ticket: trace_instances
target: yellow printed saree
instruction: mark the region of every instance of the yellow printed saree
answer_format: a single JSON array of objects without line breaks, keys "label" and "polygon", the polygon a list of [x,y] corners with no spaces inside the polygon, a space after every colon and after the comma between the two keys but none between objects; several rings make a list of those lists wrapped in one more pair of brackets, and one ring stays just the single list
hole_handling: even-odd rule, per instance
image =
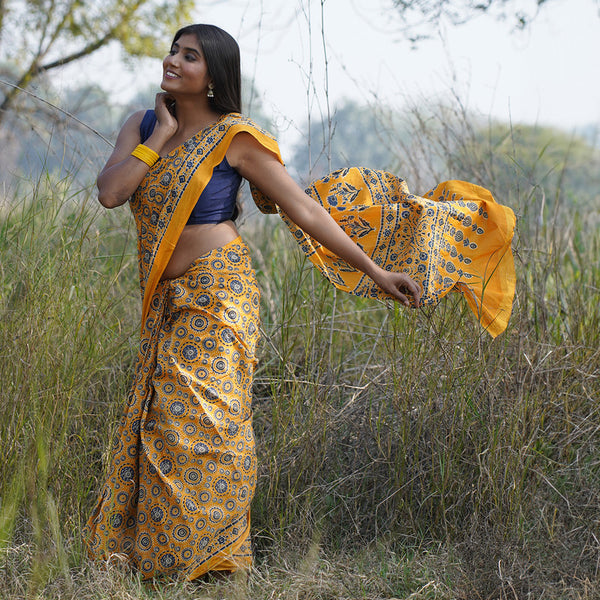
[{"label": "yellow printed saree", "polygon": [[[405,181],[389,173],[362,168],[350,168],[337,171],[312,184],[306,192],[324,206],[346,233],[380,266],[388,270],[406,272],[422,286],[421,306],[434,305],[451,290],[462,293],[482,327],[493,337],[505,330],[510,316],[515,287],[515,275],[511,244],[516,219],[512,210],[497,203],[487,189],[467,182],[455,180],[444,182],[420,197],[410,193]],[[307,256],[336,287],[359,296],[381,298],[386,296],[368,277],[333,254],[307,235],[282,213],[284,220]]]},{"label": "yellow printed saree", "polygon": [[248,251],[240,238],[197,259],[182,277],[163,281],[159,280],[195,202],[210,179],[214,167],[221,162],[233,135],[244,130],[252,134],[264,147],[279,155],[274,139],[239,115],[229,115],[183,144],[151,168],[130,203],[138,231],[139,270],[143,301],[141,340],[132,388],[114,442],[107,480],[84,532],[91,555],[102,559],[121,558],[139,570],[145,579],[177,572],[192,580],[211,570],[234,570],[251,565],[249,510],[256,482],[256,460],[251,415],[251,387],[259,329],[259,294]]},{"label": "yellow printed saree", "polygon": [[[209,571],[242,569],[251,563],[249,510],[256,482],[256,461],[251,416],[251,388],[259,331],[259,293],[246,247],[240,238],[197,259],[182,277],[161,282],[161,277],[195,203],[236,134],[245,130],[281,161],[275,140],[247,119],[232,113],[187,141],[151,168],[130,202],[137,229],[142,308],[141,338],[133,383],[114,442],[107,478],[84,533],[91,555],[105,560],[118,556],[139,570],[145,579],[176,572],[191,580]],[[384,268],[406,270],[424,286],[424,303],[432,304],[452,289],[462,292],[484,327],[494,336],[506,326],[515,286],[510,247],[514,217],[511,211],[495,203],[487,190],[461,182],[446,182],[422,198],[409,194],[403,181],[387,173],[352,168],[335,173],[313,184],[308,193],[323,205],[354,240]],[[372,282],[307,236],[282,213],[282,217],[309,258],[334,285],[351,293],[371,297],[381,295]],[[253,197],[262,212],[276,212],[277,207],[254,188]]]}]

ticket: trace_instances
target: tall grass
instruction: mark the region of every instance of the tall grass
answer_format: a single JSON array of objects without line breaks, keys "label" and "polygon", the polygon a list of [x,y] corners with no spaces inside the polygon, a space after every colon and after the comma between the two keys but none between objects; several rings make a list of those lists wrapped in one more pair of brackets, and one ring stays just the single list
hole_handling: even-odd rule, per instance
[{"label": "tall grass", "polygon": [[[599,594],[598,559],[600,344],[600,234],[590,224],[597,215],[568,213],[558,201],[548,210],[547,195],[563,198],[570,190],[542,181],[503,190],[520,216],[516,245],[518,292],[509,329],[494,341],[482,334],[460,298],[451,296],[436,308],[412,312],[338,294],[301,258],[288,234],[270,220],[245,225],[262,291],[263,344],[253,392],[260,467],[253,521],[257,566],[247,583],[207,583],[205,588],[179,582],[144,587],[135,576],[88,563],[80,539],[81,525],[96,498],[110,439],[128,387],[138,328],[139,295],[131,222],[125,211],[99,212],[87,191],[46,174],[6,200],[0,220],[1,310],[0,473],[0,596],[4,598],[196,598],[203,595],[261,598],[591,598]],[[461,169],[465,176],[476,168],[493,190],[498,149],[491,138],[475,140],[459,127],[451,135],[465,138]],[[438,165],[449,132],[428,129],[420,139],[438,140],[439,158],[418,163]],[[491,162],[481,171],[482,155]]]},{"label": "tall grass", "polygon": [[115,221],[104,216],[102,224],[88,201],[89,190],[72,190],[68,180],[54,180],[47,174],[29,186],[25,185],[4,205],[0,228],[2,282],[0,332],[1,346],[0,379],[3,383],[0,405],[1,502],[0,544],[7,569],[16,545],[35,549],[15,598],[43,586],[56,572],[67,578],[70,566],[81,561],[81,547],[76,532],[81,528],[81,505],[88,506],[90,494],[97,490],[108,433],[118,413],[118,399],[124,397],[136,328],[134,286],[136,275],[128,226],[115,226]]}]

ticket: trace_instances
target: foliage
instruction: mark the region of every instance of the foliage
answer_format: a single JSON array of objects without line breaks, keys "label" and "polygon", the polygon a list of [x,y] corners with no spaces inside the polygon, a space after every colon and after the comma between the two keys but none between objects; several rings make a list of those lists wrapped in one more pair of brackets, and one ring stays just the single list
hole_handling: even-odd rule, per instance
[{"label": "foliage", "polygon": [[[0,10],[0,50],[8,60],[16,65],[18,72],[15,85],[22,88],[26,87],[36,78],[42,74],[90,55],[110,43],[117,42],[126,54],[133,56],[154,56],[163,54],[165,50],[156,44],[157,39],[168,40],[179,25],[188,20],[189,13],[194,4],[193,0],[178,0],[174,2],[165,2],[158,0],[92,0],[84,3],[79,0],[20,0],[16,2],[2,3]],[[4,96],[0,109],[0,123],[12,106],[19,93],[18,87],[3,86]],[[16,38],[11,32],[21,32],[21,36]]]},{"label": "foliage", "polygon": [[[598,189],[600,185],[600,151],[594,141],[578,134],[540,125],[508,124],[495,121],[485,121],[460,107],[438,104],[430,104],[409,109],[403,131],[409,134],[393,136],[394,146],[391,151],[405,160],[407,169],[406,176],[409,181],[415,178],[419,190],[428,189],[433,181],[450,178],[474,181],[494,191],[500,201],[511,206],[523,217],[522,225],[528,227],[537,227],[553,218],[559,218],[566,226],[572,223],[575,210],[588,215],[585,226],[591,230],[598,224]],[[534,204],[540,212],[534,215]],[[536,197],[540,203],[533,202]]]},{"label": "foliage", "polygon": [[[0,182],[9,187],[18,179],[45,171],[60,179],[68,176],[77,180],[83,187],[94,181],[98,170],[96,157],[105,156],[110,149],[110,139],[117,127],[119,111],[110,101],[108,93],[96,85],[85,85],[70,89],[60,101],[52,86],[47,84],[43,96],[50,104],[24,93],[20,102],[21,109],[17,118],[8,117],[9,126],[0,130],[0,139],[3,146],[3,169],[0,173]],[[59,101],[62,105],[61,110],[57,109]],[[90,135],[93,131],[100,135]]]},{"label": "foliage", "polygon": [[502,0],[392,0],[393,5],[403,19],[402,30],[413,42],[431,36],[432,30],[437,30],[443,22],[448,22],[454,25],[463,24],[484,13],[491,13],[498,19],[512,21],[517,29],[523,29],[530,25],[544,5],[557,0]]},{"label": "foliage", "polygon": [[384,169],[391,169],[396,161],[389,150],[394,136],[403,135],[399,118],[389,110],[378,107],[367,106],[348,100],[335,108],[330,123],[326,118],[305,124],[304,129],[307,133],[296,144],[292,154],[290,165],[300,179],[306,182],[319,178],[336,169],[350,165]]}]

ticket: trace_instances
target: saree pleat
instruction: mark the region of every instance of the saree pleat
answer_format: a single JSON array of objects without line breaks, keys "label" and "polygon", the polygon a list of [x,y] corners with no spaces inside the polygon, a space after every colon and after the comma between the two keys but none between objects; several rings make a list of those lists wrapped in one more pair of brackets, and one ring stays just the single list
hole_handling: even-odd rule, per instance
[{"label": "saree pleat", "polygon": [[100,557],[123,556],[147,578],[177,572],[191,580],[210,570],[234,570],[251,565],[249,508],[256,482],[256,460],[251,415],[251,387],[259,330],[258,321],[259,293],[246,246],[239,239],[196,260],[183,277],[160,283],[151,301],[159,320],[146,323],[134,385],[113,446],[113,458],[102,496],[89,522],[87,532],[91,553]]}]

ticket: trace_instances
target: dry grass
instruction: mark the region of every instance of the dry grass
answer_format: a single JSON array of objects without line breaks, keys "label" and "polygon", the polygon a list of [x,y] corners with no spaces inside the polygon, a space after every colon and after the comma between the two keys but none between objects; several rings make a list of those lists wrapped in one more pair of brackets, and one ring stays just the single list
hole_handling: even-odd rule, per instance
[{"label": "dry grass", "polygon": [[[37,598],[80,600],[146,598],[361,599],[586,599],[600,596],[599,561],[600,444],[598,402],[600,391],[600,239],[591,214],[563,211],[569,191],[539,184],[507,190],[522,218],[517,239],[518,293],[508,331],[495,341],[483,337],[458,297],[448,299],[435,309],[410,313],[337,294],[301,259],[282,230],[271,223],[246,225],[263,293],[263,346],[254,392],[260,469],[253,517],[256,564],[247,581],[142,584],[135,575],[87,562],[79,534],[101,481],[106,448],[128,386],[137,329],[139,296],[131,227],[124,211],[102,214],[88,202],[88,193],[48,176],[16,193],[0,218],[0,378],[3,384],[0,394],[0,597],[10,600]],[[545,197],[560,198],[549,212]],[[477,161],[487,154],[473,145]],[[496,171],[486,170],[492,188]]]}]

